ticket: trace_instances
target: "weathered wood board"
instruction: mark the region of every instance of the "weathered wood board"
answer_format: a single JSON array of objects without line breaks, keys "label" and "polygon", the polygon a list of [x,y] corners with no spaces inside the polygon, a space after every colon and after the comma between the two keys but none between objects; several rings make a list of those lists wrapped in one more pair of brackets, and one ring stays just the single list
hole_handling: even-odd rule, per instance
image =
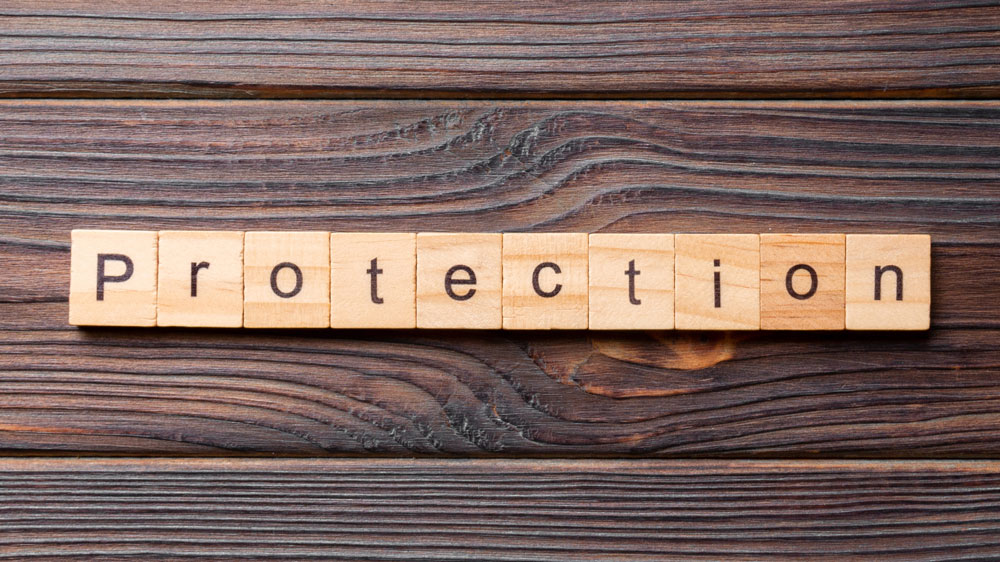
[{"label": "weathered wood board", "polygon": [[58,459],[6,459],[0,462],[0,553],[12,559],[206,559],[221,560],[321,559],[501,561],[612,560],[616,561],[809,559],[819,561],[989,559],[1000,549],[1000,465],[991,461],[937,462],[557,461],[394,460]]},{"label": "weathered wood board", "polygon": [[6,0],[0,10],[0,96],[243,97],[519,97],[585,96],[610,98],[717,97],[996,97],[1000,91],[1000,12],[992,1],[879,0],[842,0],[818,2],[707,0],[667,3],[647,1],[425,2],[246,2],[234,0],[188,0],[158,3],[105,0]]},{"label": "weathered wood board", "polygon": [[[1000,105],[993,102],[587,102],[334,101],[308,102],[24,101],[0,102],[0,356],[0,449],[10,452],[173,454],[607,455],[730,456],[995,457],[1000,451],[1000,384],[1000,227]],[[293,331],[78,329],[66,325],[71,228],[142,229],[632,232],[844,232],[925,233],[933,235],[932,324],[928,333],[543,333],[371,331]]]}]

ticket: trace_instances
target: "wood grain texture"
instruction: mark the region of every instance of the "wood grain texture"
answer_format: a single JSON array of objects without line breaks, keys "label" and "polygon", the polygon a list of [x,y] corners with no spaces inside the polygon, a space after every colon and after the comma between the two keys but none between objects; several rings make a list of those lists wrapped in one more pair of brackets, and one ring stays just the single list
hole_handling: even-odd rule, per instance
[{"label": "wood grain texture", "polygon": [[992,558],[1000,546],[1000,466],[995,462],[736,462],[281,460],[6,460],[0,461],[0,558],[26,560],[212,559],[219,560],[312,559],[530,561],[575,560],[657,561],[662,560],[967,560]]},{"label": "wood grain texture", "polygon": [[130,3],[111,0],[9,0],[0,9],[0,96],[72,96],[205,97],[512,96],[759,97],[847,96],[926,97],[963,96],[995,97],[1000,90],[1000,4],[985,0],[840,0],[816,3],[767,0],[752,2],[697,0],[679,3],[570,1],[445,3],[429,2],[328,2],[317,0],[248,4],[234,0],[188,0],[166,3]]},{"label": "wood grain texture", "polygon": [[[0,374],[0,448],[7,452],[74,452],[195,455],[250,454],[793,456],[929,457],[998,456],[1000,419],[1000,154],[996,142],[1000,104],[990,102],[135,102],[9,101],[0,104]],[[932,329],[927,333],[537,333],[380,331],[376,332],[78,329],[66,325],[70,228],[426,231],[701,232],[906,232],[933,235]]]}]

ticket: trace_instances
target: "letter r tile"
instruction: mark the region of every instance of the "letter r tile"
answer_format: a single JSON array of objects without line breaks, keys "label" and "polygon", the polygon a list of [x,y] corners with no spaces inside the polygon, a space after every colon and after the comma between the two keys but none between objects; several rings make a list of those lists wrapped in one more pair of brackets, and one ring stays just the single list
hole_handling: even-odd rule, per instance
[{"label": "letter r tile", "polygon": [[250,328],[327,328],[330,322],[330,237],[328,232],[246,232],[244,246],[244,326]]},{"label": "letter r tile", "polygon": [[503,329],[510,330],[567,329],[588,329],[588,235],[584,233],[504,233],[503,238]]},{"label": "letter r tile", "polygon": [[212,327],[241,327],[243,311],[243,231],[160,231],[159,236],[159,257],[157,303],[157,326]]},{"label": "letter r tile", "polygon": [[74,230],[71,234],[71,271],[69,305],[69,323],[73,325],[112,326],[152,326],[156,325],[157,261],[157,231]]}]

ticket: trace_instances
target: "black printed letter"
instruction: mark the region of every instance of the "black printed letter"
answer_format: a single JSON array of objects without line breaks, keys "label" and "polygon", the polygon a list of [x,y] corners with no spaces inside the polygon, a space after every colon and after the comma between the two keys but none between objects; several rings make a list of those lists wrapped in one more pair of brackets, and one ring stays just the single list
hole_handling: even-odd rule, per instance
[{"label": "black printed letter", "polygon": [[[799,300],[805,300],[810,298],[816,293],[818,286],[818,279],[816,271],[810,266],[806,264],[797,264],[788,270],[786,277],[786,289],[790,296]],[[804,293],[799,293],[794,290],[793,283],[794,274],[799,270],[804,270],[810,275],[811,283],[809,290]]]},{"label": "black printed letter", "polygon": [[641,305],[641,300],[635,297],[635,276],[640,274],[641,272],[635,269],[634,259],[629,261],[629,269],[624,272],[629,278],[629,300],[632,305]]},{"label": "black printed letter", "polygon": [[[128,256],[121,254],[97,254],[97,272],[96,301],[104,301],[104,286],[106,282],[124,282],[131,278],[134,269],[132,260]],[[125,271],[122,275],[114,276],[109,276],[105,274],[105,263],[109,260],[122,261],[125,266]]]},{"label": "black printed letter", "polygon": [[550,262],[542,262],[534,270],[532,279],[533,289],[538,295],[544,298],[551,298],[556,296],[561,291],[562,285],[557,283],[551,291],[543,291],[539,284],[539,275],[542,269],[549,268],[553,270],[557,274],[561,274],[561,269],[557,264]]},{"label": "black printed letter", "polygon": [[[476,292],[476,288],[470,288],[465,294],[456,294],[451,287],[454,285],[476,285],[476,277],[474,272],[469,266],[463,265],[455,265],[447,271],[444,282],[445,290],[449,297],[458,301],[464,301],[472,298]],[[459,271],[463,271],[468,275],[468,279],[453,279],[454,274]]]},{"label": "black printed letter", "polygon": [[383,273],[383,270],[378,268],[377,263],[377,258],[373,258],[370,263],[370,268],[366,271],[371,277],[371,299],[374,304],[383,304],[383,298],[378,297],[377,280],[377,276]]},{"label": "black printed letter", "polygon": [[[303,281],[302,273],[299,267],[293,263],[289,262],[282,262],[274,267],[271,272],[270,281],[272,291],[278,296],[282,298],[291,298],[298,294],[302,289]],[[277,278],[280,271],[286,268],[291,269],[296,277],[296,282],[294,288],[288,292],[281,291],[277,285]]]},{"label": "black printed letter", "polygon": [[[714,275],[714,308],[721,308],[721,272],[715,270]],[[714,267],[720,267],[721,263],[721,259],[714,259]]]},{"label": "black printed letter", "polygon": [[211,263],[203,261],[199,263],[195,262],[191,262],[191,276],[190,297],[197,297],[197,275],[200,269],[208,269]]},{"label": "black printed letter", "polygon": [[896,278],[896,301],[903,301],[903,273],[901,269],[893,264],[888,266],[875,266],[874,270],[875,274],[874,295],[874,300],[881,300],[881,283],[882,277],[885,272],[890,271],[894,273]]}]

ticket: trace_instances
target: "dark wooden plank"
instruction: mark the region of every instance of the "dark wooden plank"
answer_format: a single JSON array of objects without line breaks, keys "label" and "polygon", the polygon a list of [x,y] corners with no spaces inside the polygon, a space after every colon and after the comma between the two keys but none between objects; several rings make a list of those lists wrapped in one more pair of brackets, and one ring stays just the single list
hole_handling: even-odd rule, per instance
[{"label": "dark wooden plank", "polygon": [[236,0],[194,0],[154,3],[78,0],[7,0],[0,9],[0,96],[276,97],[498,96],[767,97],[995,97],[1000,91],[1000,4],[984,0],[840,0],[824,2],[701,0],[674,3],[573,1],[444,3],[424,2],[329,2],[317,0],[247,4]]},{"label": "dark wooden plank", "polygon": [[[1000,308],[1000,152],[996,142],[1000,104],[987,102],[132,102],[10,101],[0,104],[0,348],[0,448],[10,452],[82,452],[153,454],[233,454],[548,455],[994,457],[1000,452]],[[546,333],[145,330],[77,330],[66,325],[69,229],[82,227],[373,230],[467,230],[928,232],[933,235],[933,329],[928,333]]]},{"label": "dark wooden plank", "polygon": [[831,561],[856,560],[967,560],[992,558],[1000,547],[1000,466],[995,462],[734,462],[275,460],[5,460],[0,461],[0,558],[31,559],[289,559],[538,561],[561,560],[744,560],[783,559]]}]

